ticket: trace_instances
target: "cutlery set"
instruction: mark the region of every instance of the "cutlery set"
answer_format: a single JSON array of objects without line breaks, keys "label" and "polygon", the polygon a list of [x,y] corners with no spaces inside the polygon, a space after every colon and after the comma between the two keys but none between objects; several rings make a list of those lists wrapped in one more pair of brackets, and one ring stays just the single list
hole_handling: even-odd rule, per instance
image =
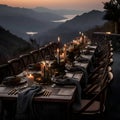
[{"label": "cutlery set", "polygon": [[43,94],[43,96],[50,96],[52,92],[51,90],[45,90]]},{"label": "cutlery set", "polygon": [[[22,86],[24,87],[16,88],[11,89],[13,90],[8,91],[8,95],[16,95],[21,92],[29,86]],[[43,92],[43,96],[50,96],[52,92],[51,90],[46,90]]]},{"label": "cutlery set", "polygon": [[29,86],[26,85],[18,88],[13,88],[12,90],[8,91],[8,95],[15,95],[22,91]]}]

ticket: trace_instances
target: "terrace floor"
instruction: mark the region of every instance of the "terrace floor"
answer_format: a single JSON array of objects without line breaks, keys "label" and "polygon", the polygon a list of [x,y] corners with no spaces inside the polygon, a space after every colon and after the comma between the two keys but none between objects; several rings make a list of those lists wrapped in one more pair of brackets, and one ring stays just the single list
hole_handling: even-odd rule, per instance
[{"label": "terrace floor", "polygon": [[106,119],[113,120],[120,120],[120,53],[114,53],[113,60],[114,58],[114,62],[112,66],[113,70],[114,79],[111,85],[111,90],[112,92],[109,97],[109,101],[108,101],[110,104],[108,111],[106,114]]}]

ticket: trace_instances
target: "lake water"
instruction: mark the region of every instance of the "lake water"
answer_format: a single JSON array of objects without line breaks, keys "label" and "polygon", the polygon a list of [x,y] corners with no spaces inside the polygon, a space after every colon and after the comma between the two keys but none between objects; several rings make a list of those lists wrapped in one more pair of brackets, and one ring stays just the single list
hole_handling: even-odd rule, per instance
[{"label": "lake water", "polygon": [[53,21],[54,22],[66,22],[68,20],[72,19],[77,15],[75,14],[73,15],[64,15],[63,17],[67,18],[65,19]]}]

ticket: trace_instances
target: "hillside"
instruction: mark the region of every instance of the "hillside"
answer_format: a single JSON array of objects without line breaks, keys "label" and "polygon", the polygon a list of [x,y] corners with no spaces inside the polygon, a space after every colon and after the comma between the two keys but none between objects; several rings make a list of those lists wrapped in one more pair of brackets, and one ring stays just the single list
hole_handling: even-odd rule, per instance
[{"label": "hillside", "polygon": [[42,13],[36,12],[35,11],[31,9],[15,7],[11,7],[6,5],[0,5],[0,25],[4,27],[6,29],[8,29],[13,33],[21,37],[27,37],[27,34],[26,36],[25,32],[30,31],[36,31],[41,33],[49,29],[51,29],[55,27],[61,23],[55,23],[51,21],[62,19],[64,19],[64,17],[62,17],[62,16],[51,13],[46,12]]},{"label": "hillside", "polygon": [[3,63],[4,63],[9,59],[13,57],[15,57],[20,54],[24,53],[30,50],[32,50],[32,48],[30,44],[24,40],[12,34],[11,33],[0,26],[0,64]]},{"label": "hillside", "polygon": [[53,39],[51,40],[56,40],[57,38],[57,36],[61,36],[62,40],[65,42],[69,41],[70,40],[75,39],[73,38],[79,35],[78,33],[81,31],[82,32],[88,31],[87,30],[92,28],[98,25],[100,26],[104,24],[106,22],[103,19],[104,12],[96,10],[93,10],[87,13],[85,13],[79,16],[79,15],[74,18],[71,20],[67,21],[64,23],[60,25],[54,29],[50,30],[42,35],[41,36],[37,36],[37,38],[43,40],[42,42],[41,40],[41,44],[44,40],[44,42]]},{"label": "hillside", "polygon": [[34,10],[41,13],[42,12],[47,12],[55,14],[62,15],[62,16],[65,15],[69,15],[78,14],[78,15],[84,12],[79,10],[63,9],[50,9],[43,7],[37,7],[32,10]]}]

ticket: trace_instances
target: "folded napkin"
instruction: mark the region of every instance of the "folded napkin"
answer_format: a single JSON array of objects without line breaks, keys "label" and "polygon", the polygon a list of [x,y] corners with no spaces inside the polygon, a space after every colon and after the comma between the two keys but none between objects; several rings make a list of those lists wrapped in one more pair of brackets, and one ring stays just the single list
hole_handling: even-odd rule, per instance
[{"label": "folded napkin", "polygon": [[86,49],[91,50],[95,50],[95,47],[90,46]]},{"label": "folded napkin", "polygon": [[27,89],[27,90],[23,92],[18,94],[17,103],[16,118],[18,120],[31,120],[35,119],[36,115],[35,110],[34,112],[32,101],[35,95],[38,95],[36,94],[42,90],[42,87],[38,85],[35,86],[31,86],[33,87]]},{"label": "folded napkin", "polygon": [[85,51],[84,54],[87,55],[93,55],[93,52],[89,51]]},{"label": "folded napkin", "polygon": [[78,80],[74,78],[58,78],[57,76],[57,80],[55,77],[56,81],[55,79],[57,85],[57,83],[60,85],[75,85],[77,89],[77,93],[75,97],[75,102],[73,104],[72,108],[75,110],[79,110],[81,107],[81,88],[80,84]]},{"label": "folded napkin", "polygon": [[68,69],[66,69],[70,72],[77,72],[75,71],[79,72],[83,72],[84,76],[84,86],[86,86],[88,81],[88,75],[87,71],[84,67],[80,66],[74,66],[72,67]]},{"label": "folded napkin", "polygon": [[66,71],[67,69],[70,73],[71,72],[81,71],[80,67],[76,66],[71,66],[73,67],[66,67]]},{"label": "folded napkin", "polygon": [[82,63],[86,62],[84,63],[89,62],[89,59],[85,58],[81,56],[80,56],[75,59],[75,60],[79,62],[84,62]]}]

